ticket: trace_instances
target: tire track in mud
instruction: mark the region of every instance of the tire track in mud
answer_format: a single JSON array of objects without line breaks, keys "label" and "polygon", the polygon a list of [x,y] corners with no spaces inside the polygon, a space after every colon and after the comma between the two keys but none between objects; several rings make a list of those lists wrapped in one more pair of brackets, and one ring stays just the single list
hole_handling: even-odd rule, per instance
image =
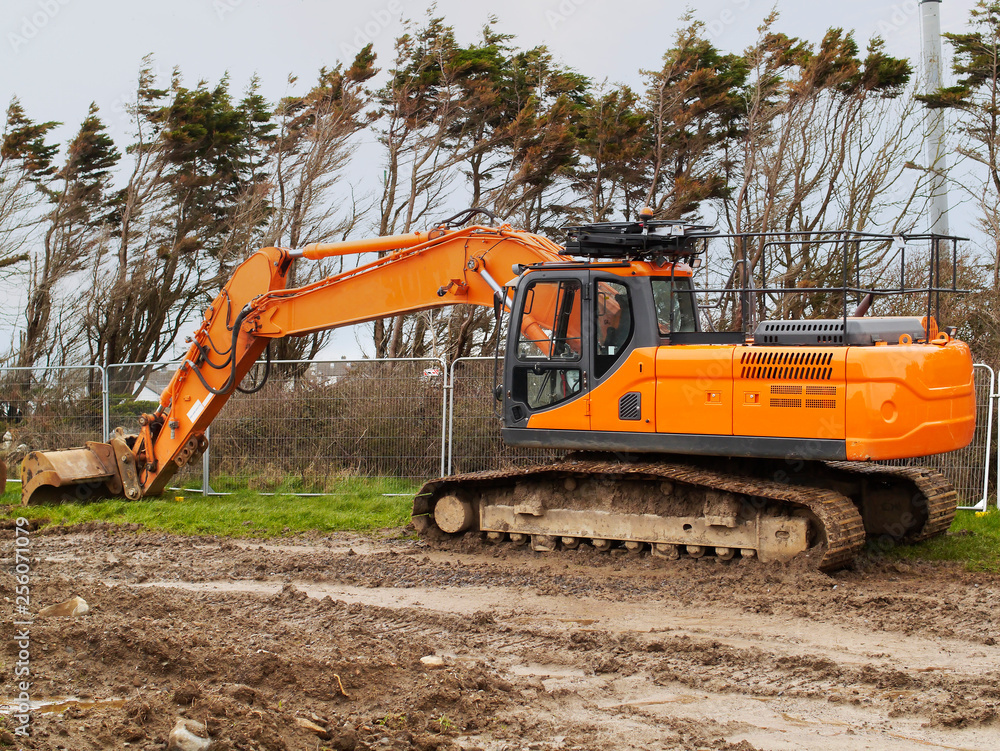
[{"label": "tire track in mud", "polygon": [[291,544],[195,540],[161,535],[111,535],[102,532],[38,538],[46,569],[55,580],[84,582],[102,597],[106,617],[143,633],[141,643],[155,654],[157,637],[176,645],[169,619],[129,613],[125,602],[169,603],[178,614],[198,614],[188,633],[203,631],[232,651],[219,665],[203,657],[222,675],[245,659],[244,676],[262,674],[254,690],[276,692],[265,673],[292,670],[299,659],[346,666],[345,646],[386,683],[413,680],[413,662],[423,653],[441,654],[447,662],[440,675],[478,675],[489,698],[473,702],[461,687],[421,694],[414,683],[412,705],[387,704],[375,694],[365,700],[370,710],[407,708],[416,716],[447,704],[466,724],[447,741],[457,748],[639,748],[944,748],[991,749],[1000,747],[998,649],[989,636],[997,627],[997,580],[944,569],[883,565],[834,577],[765,566],[665,565],[640,559],[576,556],[558,560],[530,553],[496,555],[479,549],[430,550],[408,541],[344,537]]}]

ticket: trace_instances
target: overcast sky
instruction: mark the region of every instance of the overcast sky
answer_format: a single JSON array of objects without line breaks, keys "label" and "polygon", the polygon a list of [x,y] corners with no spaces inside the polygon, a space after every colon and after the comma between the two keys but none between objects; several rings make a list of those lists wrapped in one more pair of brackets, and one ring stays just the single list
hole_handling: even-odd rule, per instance
[{"label": "overcast sky", "polygon": [[[117,136],[127,133],[122,108],[133,89],[142,56],[152,53],[164,73],[179,65],[189,86],[203,78],[214,82],[228,70],[238,91],[255,73],[261,77],[264,93],[273,100],[286,93],[288,73],[298,74],[303,84],[311,84],[319,68],[349,57],[359,43],[373,41],[382,66],[390,59],[393,40],[401,29],[400,16],[422,19],[428,4],[425,0],[177,0],[168,3],[131,0],[5,0],[0,47],[0,98],[5,102],[16,94],[34,119],[66,121],[72,128],[82,120],[91,101],[96,101]],[[780,29],[814,41],[833,25],[855,30],[862,43],[873,35],[883,35],[892,53],[917,58],[920,48],[919,10],[917,0],[839,0],[835,2],[747,0],[701,0],[696,3],[665,0],[507,0],[498,4],[463,0],[439,0],[436,10],[457,28],[460,40],[471,40],[491,12],[499,18],[501,29],[515,35],[522,46],[545,44],[565,63],[594,78],[640,84],[639,69],[656,67],[686,7],[694,6],[716,44],[728,52],[741,50],[753,40],[758,24],[773,6],[781,13]],[[941,5],[943,29],[959,30],[964,23],[974,0],[946,0]]]},{"label": "overcast sky", "polygon": [[[319,68],[350,59],[359,46],[373,41],[381,67],[387,66],[402,17],[422,19],[429,4],[422,0],[173,0],[168,3],[133,0],[5,0],[0,42],[0,98],[5,103],[18,95],[30,117],[38,121],[56,120],[68,124],[56,136],[65,142],[85,116],[91,100],[97,103],[120,148],[127,144],[129,129],[123,108],[134,89],[141,58],[152,53],[165,78],[178,65],[188,86],[203,78],[213,83],[228,71],[238,93],[255,73],[260,77],[264,95],[272,101],[292,91],[286,82],[289,74],[300,76],[299,92],[312,83]],[[666,0],[509,0],[492,4],[470,0],[438,0],[437,12],[456,28],[460,42],[470,42],[491,13],[498,17],[500,30],[514,34],[522,47],[546,44],[560,61],[595,79],[641,85],[640,69],[656,68],[686,8],[693,6],[716,45],[726,51],[740,51],[752,42],[763,17],[775,6],[780,13],[779,30],[815,42],[832,25],[854,30],[862,46],[875,34],[885,38],[890,53],[918,60],[920,51],[920,12],[917,0],[839,0],[830,3],[811,0],[701,0],[695,3]],[[963,27],[975,0],[945,0],[941,5],[942,29],[957,31]],[[3,291],[7,313],[18,304],[16,290]],[[358,348],[345,345],[344,351],[355,355]]]}]

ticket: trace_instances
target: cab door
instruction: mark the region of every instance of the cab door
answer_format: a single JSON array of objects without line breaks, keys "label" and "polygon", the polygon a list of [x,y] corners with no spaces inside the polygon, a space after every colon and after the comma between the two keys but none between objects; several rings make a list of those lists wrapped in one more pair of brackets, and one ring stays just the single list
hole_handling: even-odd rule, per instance
[{"label": "cab door", "polygon": [[519,287],[509,340],[504,382],[507,386],[505,404],[505,422],[507,426],[563,430],[590,430],[588,382],[590,369],[587,343],[590,329],[589,305],[590,301],[587,272],[529,275]]},{"label": "cab door", "polygon": [[652,329],[651,316],[642,313],[650,310],[648,281],[643,278],[631,279],[595,273],[592,283],[593,313],[593,361],[590,396],[591,430],[598,432],[655,432],[655,358],[658,341]]}]

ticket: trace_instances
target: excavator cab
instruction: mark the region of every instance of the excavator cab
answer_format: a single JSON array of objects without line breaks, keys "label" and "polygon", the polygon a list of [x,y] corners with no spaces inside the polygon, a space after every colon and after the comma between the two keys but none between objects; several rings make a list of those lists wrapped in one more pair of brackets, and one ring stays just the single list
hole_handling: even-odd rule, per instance
[{"label": "excavator cab", "polygon": [[[671,264],[659,269],[647,263],[583,263],[526,270],[515,286],[503,383],[510,385],[503,390],[505,427],[512,429],[525,428],[568,431],[590,431],[594,424],[629,431],[651,429],[656,375],[651,353],[670,340],[671,333],[696,333],[699,329],[689,267]],[[610,389],[623,392],[610,402],[602,395]],[[545,439],[568,439],[568,433],[548,433]],[[597,389],[602,394],[600,403],[592,403],[591,394]],[[574,438],[586,441],[585,433],[581,432]],[[621,386],[606,384],[617,379]]]}]

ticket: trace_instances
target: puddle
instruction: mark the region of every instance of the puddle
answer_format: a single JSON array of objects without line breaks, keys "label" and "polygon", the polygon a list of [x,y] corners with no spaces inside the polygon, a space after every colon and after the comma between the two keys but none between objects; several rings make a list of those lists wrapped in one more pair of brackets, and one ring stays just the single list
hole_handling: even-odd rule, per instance
[{"label": "puddle", "polygon": [[850,727],[851,723],[834,720],[812,720],[790,714],[782,711],[780,715],[785,721],[793,725],[801,727],[821,726],[844,727]]},{"label": "puddle", "polygon": [[[100,700],[84,699],[73,697],[49,697],[40,699],[32,699],[30,712],[37,715],[43,715],[60,714],[72,708],[84,710],[95,708],[120,708],[126,703],[126,699],[104,699]],[[0,699],[0,714],[12,714],[19,711],[19,702],[13,699]]]},{"label": "puddle", "polygon": [[947,745],[930,741],[923,740],[909,736],[890,732],[886,734],[891,737],[907,741],[923,746],[934,748],[947,749],[951,751],[977,751],[966,747]]},{"label": "puddle", "polygon": [[607,709],[613,709],[627,707],[638,707],[653,706],[671,704],[690,704],[698,702],[701,698],[691,695],[677,694],[679,695],[670,695],[657,699],[632,701],[601,707]]}]

